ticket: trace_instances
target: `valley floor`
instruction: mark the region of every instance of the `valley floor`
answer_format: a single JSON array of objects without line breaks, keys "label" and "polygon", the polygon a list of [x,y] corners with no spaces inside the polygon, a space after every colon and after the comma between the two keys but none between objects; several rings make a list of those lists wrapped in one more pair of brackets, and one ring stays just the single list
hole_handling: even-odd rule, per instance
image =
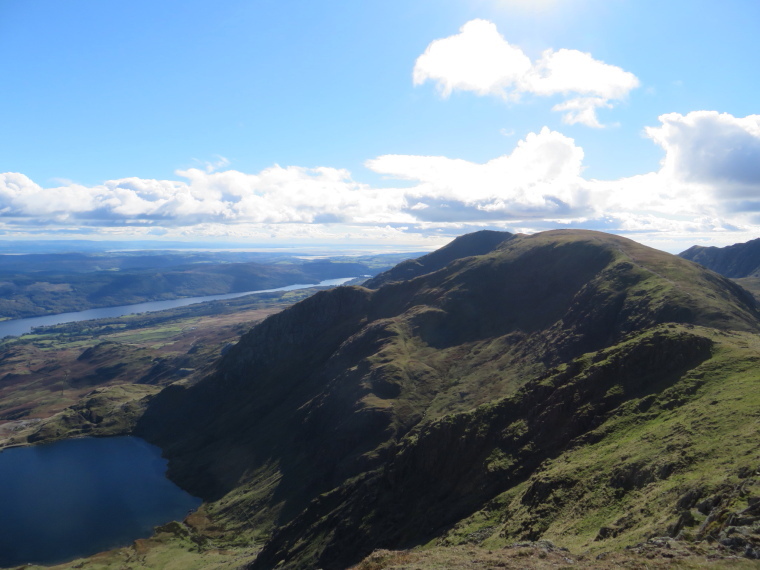
[{"label": "valley floor", "polygon": [[199,304],[161,312],[64,324],[45,328],[17,338],[7,338],[0,341],[0,449],[29,443],[29,437],[36,441],[57,439],[84,434],[75,430],[53,435],[50,431],[42,433],[44,426],[84,399],[99,395],[101,404],[112,408],[157,393],[163,386],[195,372],[216,359],[225,346],[238,340],[241,334],[256,323],[313,293],[314,289],[277,294],[255,295],[227,301]]}]

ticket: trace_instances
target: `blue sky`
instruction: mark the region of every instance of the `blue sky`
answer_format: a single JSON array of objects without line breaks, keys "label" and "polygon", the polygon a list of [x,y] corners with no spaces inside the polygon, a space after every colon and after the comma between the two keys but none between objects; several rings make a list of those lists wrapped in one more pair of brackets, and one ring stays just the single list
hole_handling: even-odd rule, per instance
[{"label": "blue sky", "polygon": [[760,113],[757,102],[760,4],[753,0],[718,2],[691,0],[462,0],[224,1],[0,0],[0,60],[6,81],[0,93],[0,239],[40,238],[216,240],[256,243],[317,243],[396,244],[430,247],[480,227],[528,232],[557,227],[579,227],[620,233],[673,252],[697,243],[724,245],[760,236]]}]

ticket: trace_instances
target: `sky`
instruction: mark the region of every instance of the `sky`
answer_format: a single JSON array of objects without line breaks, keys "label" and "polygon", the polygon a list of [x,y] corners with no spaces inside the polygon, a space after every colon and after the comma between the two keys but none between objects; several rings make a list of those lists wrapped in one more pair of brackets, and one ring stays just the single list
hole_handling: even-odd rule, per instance
[{"label": "sky", "polygon": [[0,240],[43,239],[154,240],[256,244],[343,244],[433,248],[463,233],[485,228],[526,233],[558,228],[594,229],[622,235],[673,253],[695,244],[722,246],[760,237],[760,33],[760,3],[755,0],[315,0],[0,0],[0,221]]}]

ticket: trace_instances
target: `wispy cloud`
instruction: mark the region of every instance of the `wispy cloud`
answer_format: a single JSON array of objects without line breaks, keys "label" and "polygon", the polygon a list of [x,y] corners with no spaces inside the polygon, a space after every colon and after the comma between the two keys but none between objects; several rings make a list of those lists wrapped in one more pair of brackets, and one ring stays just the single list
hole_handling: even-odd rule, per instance
[{"label": "wispy cloud", "polygon": [[229,159],[220,155],[216,155],[214,160],[206,160],[194,159],[194,162],[201,165],[207,173],[211,173],[226,167],[230,165]]}]

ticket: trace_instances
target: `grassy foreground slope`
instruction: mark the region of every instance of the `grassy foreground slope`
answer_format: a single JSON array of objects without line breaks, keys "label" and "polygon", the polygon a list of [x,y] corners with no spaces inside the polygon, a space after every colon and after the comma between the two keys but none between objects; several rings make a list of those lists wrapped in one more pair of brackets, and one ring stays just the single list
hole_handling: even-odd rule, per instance
[{"label": "grassy foreground slope", "polygon": [[264,543],[253,568],[344,568],[379,548],[480,543],[497,548],[518,540],[549,538],[576,549],[620,549],[661,533],[689,540],[725,541],[724,547],[754,553],[755,493],[753,475],[759,464],[755,415],[758,313],[752,296],[730,281],[695,264],[615,236],[585,231],[556,231],[507,239],[485,254],[455,259],[444,267],[374,289],[345,287],[317,294],[255,327],[221,360],[215,372],[198,381],[176,383],[155,396],[135,432],[162,446],[170,460],[170,476],[208,501],[203,511],[220,531],[214,546]]}]

